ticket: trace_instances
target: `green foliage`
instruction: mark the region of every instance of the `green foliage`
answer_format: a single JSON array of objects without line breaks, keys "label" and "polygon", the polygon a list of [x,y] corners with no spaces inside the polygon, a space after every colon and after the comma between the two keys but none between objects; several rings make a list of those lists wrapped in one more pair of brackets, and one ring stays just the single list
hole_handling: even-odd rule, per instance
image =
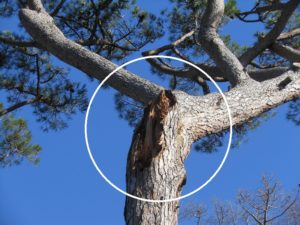
[{"label": "green foliage", "polygon": [[[0,117],[0,166],[4,167],[20,163],[24,158],[31,162],[35,164],[39,162],[38,155],[41,150],[40,146],[35,144],[31,144],[31,138],[32,140],[31,132],[29,131],[25,120],[21,118],[15,118],[12,114],[5,116]],[[0,104],[0,113],[3,109],[2,103]]]},{"label": "green foliage", "polygon": [[224,14],[228,16],[234,15],[235,13],[239,13],[240,11],[237,6],[237,4],[236,0],[228,0],[226,3],[224,11]]},{"label": "green foliage", "polygon": [[[139,8],[133,0],[119,0],[115,1],[105,0],[91,1],[73,0],[71,1],[66,1],[59,13],[54,17],[57,24],[67,37],[74,40],[104,40],[111,43],[111,45],[95,44],[88,45],[89,49],[109,59],[115,60],[119,60],[127,56],[134,51],[140,49],[148,43],[163,35],[163,25],[161,20],[154,15]],[[50,1],[46,6],[50,12],[53,11],[55,1]],[[121,48],[115,47],[117,45],[123,47]]]},{"label": "green foliage", "polygon": [[53,64],[47,52],[35,50],[18,48],[14,48],[6,45],[0,45],[0,54],[6,55],[5,62],[0,69],[0,90],[6,91],[6,99],[9,104],[13,105],[29,99],[36,99],[35,103],[32,105],[34,109],[34,113],[37,117],[37,121],[41,123],[41,127],[44,131],[48,131],[49,129],[58,130],[67,126],[65,121],[78,110],[83,112],[87,106],[86,86],[82,84],[72,81],[68,79],[66,70]]}]

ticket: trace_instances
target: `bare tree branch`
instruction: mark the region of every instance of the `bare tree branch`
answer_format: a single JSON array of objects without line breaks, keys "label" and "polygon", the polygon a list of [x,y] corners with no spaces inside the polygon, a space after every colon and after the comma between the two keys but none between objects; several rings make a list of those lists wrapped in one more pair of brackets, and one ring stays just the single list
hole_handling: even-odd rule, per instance
[{"label": "bare tree branch", "polygon": [[300,28],[297,28],[293,30],[288,32],[282,33],[281,33],[277,39],[278,40],[283,40],[293,38],[300,35]]},{"label": "bare tree branch", "polygon": [[284,7],[278,20],[271,31],[265,36],[260,39],[255,45],[247,50],[240,58],[241,63],[245,66],[249,64],[255,58],[267,48],[276,40],[283,30],[292,14],[299,4],[299,0],[291,0],[287,3],[286,3]]},{"label": "bare tree branch", "polygon": [[300,51],[288,46],[279,44],[280,43],[276,42],[272,44],[269,49],[275,53],[288,60],[292,62],[300,62]]},{"label": "bare tree branch", "polygon": [[260,225],[263,225],[263,223],[259,221],[259,219],[251,212],[245,207],[242,205],[241,204],[242,209],[252,218]]},{"label": "bare tree branch", "polygon": [[287,67],[272,67],[274,68],[256,69],[255,70],[253,69],[248,71],[248,73],[252,79],[262,82],[263,81],[275,78],[282,75],[283,73],[287,72],[289,68]]},{"label": "bare tree branch", "polygon": [[299,188],[298,186],[297,192],[294,198],[290,203],[290,205],[289,203],[281,213],[267,220],[267,222],[270,222],[280,217],[286,213],[296,202],[298,198],[299,194]]},{"label": "bare tree branch", "polygon": [[207,7],[203,16],[200,24],[198,37],[202,47],[207,53],[215,62],[219,68],[223,71],[230,83],[234,86],[241,83],[248,78],[247,74],[244,70],[244,68],[234,54],[227,48],[222,39],[218,36],[217,30],[222,19],[224,12],[224,0],[213,0],[208,2]]},{"label": "bare tree branch", "polygon": [[[232,89],[225,94],[230,108],[233,121],[233,125],[239,125],[250,119],[255,117],[266,111],[286,102],[299,98],[300,98],[300,70],[291,70],[276,78],[262,82],[249,82],[249,83]],[[189,111],[185,113],[186,123],[192,122],[187,126],[194,141],[200,138],[213,133],[217,133],[223,130],[228,129],[229,125],[228,114],[226,107],[222,98],[219,94],[213,93],[202,97],[192,96],[187,97],[184,101],[185,105]]]}]

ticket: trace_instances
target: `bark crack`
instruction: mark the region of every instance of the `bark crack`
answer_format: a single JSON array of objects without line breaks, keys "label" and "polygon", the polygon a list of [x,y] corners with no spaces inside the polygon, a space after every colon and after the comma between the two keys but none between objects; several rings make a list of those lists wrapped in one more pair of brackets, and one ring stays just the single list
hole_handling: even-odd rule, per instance
[{"label": "bark crack", "polygon": [[149,166],[153,158],[157,156],[165,144],[163,132],[163,121],[170,110],[176,103],[176,99],[172,92],[168,90],[164,90],[160,92],[159,96],[146,107],[144,111],[144,115],[140,123],[135,132],[131,149],[129,161],[131,175],[135,174],[137,170],[143,170],[144,168]]}]

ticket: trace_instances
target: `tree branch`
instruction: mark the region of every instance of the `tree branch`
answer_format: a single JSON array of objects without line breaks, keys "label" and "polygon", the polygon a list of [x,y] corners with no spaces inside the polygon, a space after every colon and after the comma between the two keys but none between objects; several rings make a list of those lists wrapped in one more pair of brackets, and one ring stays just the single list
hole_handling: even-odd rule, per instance
[{"label": "tree branch", "polygon": [[[146,60],[155,68],[159,71],[169,75],[176,76],[181,78],[185,78],[198,83],[199,79],[204,80],[210,80],[206,76],[193,68],[189,67],[184,69],[180,69],[174,68],[159,62],[159,60],[151,59]],[[279,76],[289,69],[286,67],[275,67],[273,68],[264,68],[247,70],[247,72],[251,78],[257,81],[262,81],[274,78]],[[175,54],[184,59],[191,62],[188,58],[184,56],[180,53],[176,51],[176,46],[180,44],[190,37],[194,34],[194,29],[181,37],[177,40],[171,43],[152,50],[146,51],[141,54],[144,56],[157,55],[167,50],[173,50]],[[228,81],[224,75],[224,73],[218,67],[205,64],[196,64],[205,71],[217,82],[224,82]]]},{"label": "tree branch", "polygon": [[[284,103],[295,99],[300,98],[300,70],[290,70],[277,78],[276,78],[262,82],[249,82],[246,84],[236,87],[225,93],[231,112],[233,123],[233,125],[238,125],[258,116],[262,113]],[[202,137],[228,129],[229,125],[228,113],[224,102],[219,93],[212,93],[204,96],[189,96],[183,95],[175,96],[179,99],[182,99],[182,103],[188,111],[184,113],[187,126],[193,140],[197,140]]]},{"label": "tree branch", "polygon": [[260,39],[255,45],[247,50],[240,58],[241,63],[245,66],[247,65],[255,58],[267,48],[276,40],[283,30],[292,14],[299,4],[299,0],[291,0],[287,3],[286,3],[284,7],[278,20],[271,31],[265,36]]},{"label": "tree branch", "polygon": [[[244,22],[263,22],[263,18],[261,14],[264,13],[268,13],[272,11],[281,10],[284,6],[284,4],[280,2],[271,3],[271,5],[270,5],[259,7],[260,1],[257,1],[257,2],[254,7],[250,10],[245,12],[237,13],[235,15],[238,19]],[[247,15],[248,16],[253,14],[257,14],[258,15],[258,19],[246,19]]]},{"label": "tree branch", "polygon": [[[242,204],[241,200],[238,201],[238,202],[244,211],[260,225],[263,225],[257,216],[255,215]],[[240,194],[240,196],[245,202],[245,196],[244,198],[243,194]]]},{"label": "tree branch", "polygon": [[259,14],[261,13],[273,11],[280,10],[284,7],[284,4],[280,2],[275,2],[277,3],[274,3],[270,5],[259,7],[255,6],[252,10],[244,12],[236,13],[236,15],[243,16],[247,16],[251,14]]},{"label": "tree branch", "polygon": [[283,40],[293,38],[300,35],[300,28],[298,28],[291,31],[282,33],[281,33],[277,39],[278,40]]},{"label": "tree branch", "polygon": [[275,53],[288,60],[292,62],[300,62],[300,51],[288,46],[279,44],[280,43],[276,42],[272,44],[269,49]]},{"label": "tree branch", "polygon": [[27,6],[28,4],[29,8],[38,12],[45,12],[45,9],[44,8],[41,0],[28,0]]},{"label": "tree branch", "polygon": [[11,38],[0,36],[0,42],[13,46],[22,47],[38,47],[37,43],[33,41],[19,41]]},{"label": "tree branch", "polygon": [[[19,15],[22,23],[30,35],[45,49],[63,61],[73,66],[99,80],[103,80],[110,72],[117,68],[117,65],[94,53],[86,49],[72,41],[67,39],[59,29],[55,25],[52,18],[45,12],[38,12],[34,10],[26,9],[21,9]],[[144,104],[146,104],[158,95],[162,87],[159,86],[139,77],[128,71],[121,69],[112,76],[107,82],[110,86],[122,93]]]},{"label": "tree branch", "polygon": [[271,79],[278,77],[282,75],[290,69],[287,67],[274,67],[272,68],[259,69],[249,70],[248,72],[249,76],[253,79],[260,82]]},{"label": "tree branch", "polygon": [[298,186],[297,192],[295,197],[291,203],[287,205],[287,207],[279,214],[267,220],[267,222],[270,222],[280,217],[286,213],[296,202],[299,194],[299,188]]},{"label": "tree branch", "polygon": [[55,8],[50,14],[52,17],[56,16],[59,12],[59,11],[62,7],[65,2],[65,0],[61,0],[57,6]]},{"label": "tree branch", "polygon": [[33,103],[37,101],[39,99],[35,98],[31,98],[33,99],[29,99],[18,103],[12,106],[11,106],[8,108],[1,111],[0,112],[0,117],[1,117],[5,115],[22,107]]},{"label": "tree branch", "polygon": [[[196,31],[192,30],[181,37],[175,41],[170,44],[166,45],[163,46],[153,50],[146,51],[141,54],[144,56],[157,55],[167,50],[173,50],[175,54],[179,54],[178,53],[175,47],[182,43],[193,35],[195,32]],[[147,59],[148,62],[153,66],[162,72],[164,72],[168,74],[176,75],[176,73],[180,74],[184,71],[180,70],[180,71],[177,70],[162,64],[157,61],[159,60],[153,59]]]},{"label": "tree branch", "polygon": [[198,37],[202,47],[207,53],[215,62],[217,65],[223,72],[226,77],[233,86],[239,84],[248,79],[248,75],[244,70],[244,68],[234,54],[227,48],[222,39],[218,36],[217,30],[222,19],[224,12],[224,0],[212,0],[208,2],[207,7],[201,20],[199,30]]},{"label": "tree branch", "polygon": [[121,49],[121,50],[130,51],[136,51],[139,49],[137,48],[132,48],[126,47],[119,45],[118,44],[114,42],[110,42],[106,40],[102,39],[89,39],[87,40],[76,40],[75,42],[83,46],[100,45],[105,45],[110,46]]}]

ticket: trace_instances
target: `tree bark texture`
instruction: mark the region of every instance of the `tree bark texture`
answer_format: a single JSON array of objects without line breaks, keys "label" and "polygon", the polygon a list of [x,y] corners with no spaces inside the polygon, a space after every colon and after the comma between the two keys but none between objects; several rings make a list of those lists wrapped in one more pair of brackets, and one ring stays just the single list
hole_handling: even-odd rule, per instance
[{"label": "tree bark texture", "polygon": [[[183,127],[181,116],[182,111],[177,103],[174,95],[169,91],[162,91],[157,99],[154,101],[145,109],[144,116],[134,135],[128,157],[126,177],[127,185],[127,192],[138,197],[156,200],[162,200],[180,197],[182,187],[185,183],[185,171],[183,162],[189,151],[191,143]],[[154,203],[141,201],[127,197],[125,209],[125,217],[127,225],[166,224],[178,224],[177,214],[179,202],[175,201],[166,203]]]},{"label": "tree bark texture", "polygon": [[[180,91],[163,91],[160,93],[158,97],[145,108],[143,119],[134,134],[127,161],[127,169],[126,176],[127,192],[141,198],[160,200],[175,198],[180,196],[182,188],[186,182],[186,174],[184,166],[184,161],[190,152],[192,143],[198,139],[207,135],[221,131],[230,127],[227,108],[222,97],[219,93],[212,93],[205,96],[192,96]],[[284,102],[290,101],[300,96],[300,88],[299,71],[295,72],[288,72],[281,77],[266,81],[262,83],[250,81],[242,86],[234,88],[225,94],[231,113],[233,124],[241,124]],[[141,201],[127,197],[124,214],[127,225],[137,225],[156,224],[173,225],[178,224],[178,217],[179,202],[177,201],[166,203],[154,203]]]}]

